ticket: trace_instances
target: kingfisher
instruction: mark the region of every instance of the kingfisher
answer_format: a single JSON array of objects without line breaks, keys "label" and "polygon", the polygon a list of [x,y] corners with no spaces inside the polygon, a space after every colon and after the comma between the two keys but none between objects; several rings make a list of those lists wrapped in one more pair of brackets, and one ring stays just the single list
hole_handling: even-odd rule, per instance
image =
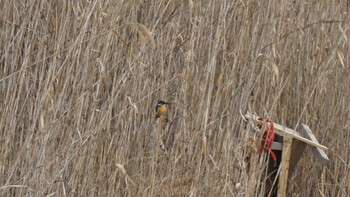
[{"label": "kingfisher", "polygon": [[166,102],[162,100],[158,100],[155,108],[156,110],[156,119],[160,118],[162,115],[166,113],[167,109],[166,105],[172,104],[170,102]]}]

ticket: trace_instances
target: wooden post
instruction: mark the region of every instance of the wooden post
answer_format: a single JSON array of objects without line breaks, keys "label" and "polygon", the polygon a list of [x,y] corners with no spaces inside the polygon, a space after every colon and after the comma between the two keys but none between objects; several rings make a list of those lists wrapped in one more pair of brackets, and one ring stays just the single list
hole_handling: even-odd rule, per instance
[{"label": "wooden post", "polygon": [[255,196],[255,193],[257,181],[257,174],[258,168],[257,170],[258,162],[258,157],[256,156],[254,156],[250,158],[250,164],[248,175],[248,184],[246,196],[247,197]]},{"label": "wooden post", "polygon": [[282,160],[280,166],[281,169],[279,179],[279,183],[278,196],[281,197],[285,197],[286,192],[287,188],[288,174],[290,158],[291,153],[291,149],[292,139],[293,139],[291,135],[286,134],[283,138],[283,139]]},{"label": "wooden post", "polygon": [[[322,165],[326,165],[329,160],[325,151],[329,150],[326,146],[319,144],[308,125],[302,124],[299,128],[300,133],[297,131],[279,124],[274,123],[275,131],[276,136],[283,136],[283,141],[282,156],[278,156],[277,160],[281,159],[279,173],[277,173],[278,178],[278,196],[285,197],[287,189],[287,184],[289,176],[292,173],[301,157],[307,146],[309,145],[316,160],[316,161]],[[252,121],[257,124],[263,124],[263,122],[257,119],[257,116],[252,114],[248,112],[245,116],[248,120]],[[349,170],[349,186],[348,193],[350,193],[350,167]],[[274,143],[276,150],[280,149],[278,143]],[[254,194],[254,190],[248,190],[250,195]],[[254,187],[254,182],[250,179],[251,187]],[[277,193],[272,193],[273,189],[272,188],[269,194],[275,195]],[[276,140],[276,137],[275,140],[281,142],[281,140]],[[256,175],[253,172],[252,175]]]}]

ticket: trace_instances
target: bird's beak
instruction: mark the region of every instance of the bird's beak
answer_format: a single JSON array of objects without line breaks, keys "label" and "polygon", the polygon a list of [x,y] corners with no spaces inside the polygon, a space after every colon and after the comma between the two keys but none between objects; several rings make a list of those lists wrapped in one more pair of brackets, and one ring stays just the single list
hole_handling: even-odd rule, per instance
[{"label": "bird's beak", "polygon": [[170,102],[163,102],[166,104],[173,104]]}]

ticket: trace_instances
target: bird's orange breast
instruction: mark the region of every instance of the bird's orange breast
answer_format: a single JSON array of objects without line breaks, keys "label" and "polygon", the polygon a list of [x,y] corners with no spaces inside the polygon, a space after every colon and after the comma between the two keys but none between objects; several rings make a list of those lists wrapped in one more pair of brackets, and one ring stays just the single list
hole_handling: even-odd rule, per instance
[{"label": "bird's orange breast", "polygon": [[164,114],[166,113],[167,109],[165,105],[160,105],[157,109],[156,114],[156,118],[158,118]]}]

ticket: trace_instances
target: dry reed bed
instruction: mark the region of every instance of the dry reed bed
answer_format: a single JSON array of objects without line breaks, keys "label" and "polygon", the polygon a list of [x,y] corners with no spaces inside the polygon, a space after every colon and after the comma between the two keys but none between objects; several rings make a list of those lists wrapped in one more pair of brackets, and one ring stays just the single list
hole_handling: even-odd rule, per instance
[{"label": "dry reed bed", "polygon": [[[179,196],[227,196],[247,194],[248,180],[242,154],[247,145],[245,126],[239,112],[252,111],[293,128],[300,122],[308,124],[321,142],[330,148],[329,155],[331,160],[328,166],[322,167],[312,162],[310,153],[306,153],[291,180],[288,192],[290,196],[346,196],[349,189],[349,122],[350,118],[349,97],[349,6],[346,1],[307,1],[286,2],[262,1],[94,1],[53,2],[41,1],[11,1],[0,1],[0,69],[0,111],[1,144],[0,151],[0,195],[5,196]],[[177,102],[170,109],[169,115],[156,123],[154,119],[154,103],[158,97]],[[257,197],[265,183],[259,181],[255,187]],[[164,143],[165,151],[160,145],[160,139]],[[234,188],[237,183],[241,184],[240,188]]]}]

